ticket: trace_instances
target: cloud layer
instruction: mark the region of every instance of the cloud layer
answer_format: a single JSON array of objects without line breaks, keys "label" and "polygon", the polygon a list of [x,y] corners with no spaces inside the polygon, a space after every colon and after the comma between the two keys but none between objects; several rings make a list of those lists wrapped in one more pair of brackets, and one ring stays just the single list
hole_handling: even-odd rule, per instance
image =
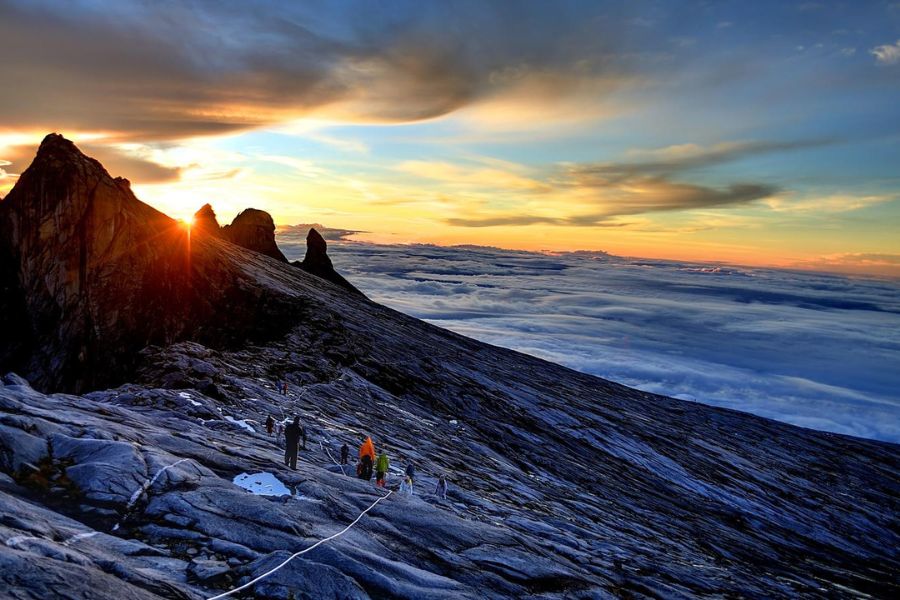
[{"label": "cloud layer", "polygon": [[[900,333],[900,284],[822,274],[620,258],[598,253],[540,254],[474,247],[390,246],[335,241],[329,247],[337,269],[377,301],[462,334],[545,358],[589,373],[655,392],[749,412],[803,426],[900,443]],[[301,258],[306,244],[298,233],[280,236],[279,243],[290,258]]]}]

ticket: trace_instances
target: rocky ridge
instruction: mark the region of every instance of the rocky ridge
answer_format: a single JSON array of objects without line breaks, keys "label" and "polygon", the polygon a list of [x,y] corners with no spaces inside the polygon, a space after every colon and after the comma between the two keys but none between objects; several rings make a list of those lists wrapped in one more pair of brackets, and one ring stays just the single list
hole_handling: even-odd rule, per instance
[{"label": "rocky ridge", "polygon": [[[48,163],[42,147],[35,170],[0,205],[5,246],[4,303],[22,310],[35,331],[29,346],[3,337],[1,365],[39,366],[33,373],[56,373],[54,360],[78,367],[78,348],[68,344],[70,334],[119,344],[113,325],[97,330],[67,320],[56,345],[41,324],[63,315],[92,313],[121,294],[143,320],[151,313],[129,285],[119,289],[114,269],[158,264],[186,301],[199,302],[188,283],[204,276],[215,302],[200,327],[174,328],[176,341],[144,331],[178,320],[130,325],[128,382],[79,394],[55,393],[67,380],[42,379],[43,393],[15,374],[3,376],[0,395],[0,587],[20,598],[206,598],[260,574],[290,554],[342,529],[384,492],[348,475],[332,461],[344,441],[354,446],[367,434],[392,457],[391,489],[408,461],[419,467],[416,496],[394,495],[378,505],[349,533],[304,555],[245,596],[262,598],[464,598],[895,597],[900,591],[900,454],[898,446],[806,430],[748,415],[649,394],[442,330],[366,300],[303,270],[215,238],[192,240],[190,278],[172,266],[185,254],[153,247],[179,240],[168,219],[135,200],[117,180],[65,175],[100,166],[84,161]],[[296,472],[282,467],[278,444],[260,426],[266,415],[302,415],[310,441]],[[41,249],[70,234],[65,203],[81,207],[79,214],[115,216],[88,219],[86,251],[54,246],[56,256]],[[285,496],[256,495],[233,483],[245,474],[264,482],[270,473],[288,488]],[[33,268],[56,274],[84,255],[86,276],[43,287]],[[95,251],[143,238],[151,259],[121,262],[116,253]],[[238,320],[275,319],[280,329],[260,337]],[[450,495],[445,501],[430,494],[436,475],[450,474]],[[161,242],[145,238],[144,219],[153,224]]]}]

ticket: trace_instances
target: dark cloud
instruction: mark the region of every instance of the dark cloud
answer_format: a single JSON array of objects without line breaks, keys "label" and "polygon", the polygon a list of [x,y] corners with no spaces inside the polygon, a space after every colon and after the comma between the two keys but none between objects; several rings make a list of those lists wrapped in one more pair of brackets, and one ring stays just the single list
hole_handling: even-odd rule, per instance
[{"label": "dark cloud", "polygon": [[[297,117],[325,107],[349,119],[407,121],[441,116],[512,83],[494,75],[512,67],[523,74],[547,68],[578,69],[578,77],[613,69],[608,37],[572,10],[548,10],[540,5],[467,3],[401,6],[369,3],[282,4],[222,2],[194,2],[186,4],[120,2],[102,8],[92,3],[72,2],[63,10],[53,3],[3,1],[0,5],[0,80],[5,84],[0,99],[0,113],[7,127],[61,130],[97,130],[118,132],[127,139],[160,140],[253,128]],[[565,52],[557,42],[564,34]]]},{"label": "dark cloud", "polygon": [[745,183],[733,184],[723,188],[716,188],[684,183],[672,182],[662,178],[645,179],[639,183],[643,190],[639,193],[625,192],[611,184],[592,184],[584,187],[589,190],[596,190],[598,194],[608,193],[615,194],[615,198],[602,198],[597,202],[602,205],[602,210],[581,214],[562,217],[550,217],[531,215],[510,215],[479,218],[447,218],[445,224],[463,227],[519,226],[539,224],[585,227],[589,226],[620,227],[628,224],[607,221],[614,217],[658,212],[722,207],[742,205],[773,196],[780,190],[776,186],[756,183]]},{"label": "dark cloud", "polygon": [[655,159],[639,161],[607,163],[609,162],[579,164],[569,168],[568,173],[576,185],[604,185],[621,182],[640,177],[668,176],[685,171],[736,161],[753,156],[823,146],[836,142],[830,139],[818,139],[795,141],[756,141],[721,144],[708,148],[686,145],[667,149],[653,153]]},{"label": "dark cloud", "polygon": [[[80,144],[81,150],[90,156],[100,161],[110,174],[127,178],[136,183],[159,183],[177,180],[182,172],[180,168],[169,167],[123,152],[111,146],[86,144]],[[25,170],[31,163],[37,150],[37,145],[19,145],[0,150],[0,161],[11,163],[3,167],[7,172],[18,174]]]}]

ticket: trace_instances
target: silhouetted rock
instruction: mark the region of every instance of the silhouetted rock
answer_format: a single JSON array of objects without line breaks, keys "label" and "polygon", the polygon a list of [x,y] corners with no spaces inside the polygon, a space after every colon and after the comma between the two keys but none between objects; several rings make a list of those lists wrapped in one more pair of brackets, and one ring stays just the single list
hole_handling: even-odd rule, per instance
[{"label": "silhouetted rock", "polygon": [[192,233],[209,234],[217,237],[221,237],[221,229],[216,217],[216,215],[211,205],[208,203],[202,206],[194,215],[193,220],[193,224],[191,225]]},{"label": "silhouetted rock", "polygon": [[364,295],[335,270],[329,256],[327,254],[327,243],[315,228],[311,228],[306,237],[307,251],[303,261],[295,261],[291,263],[305,271],[338,285],[359,295]]},{"label": "silhouetted rock", "polygon": [[288,261],[278,248],[274,238],[275,227],[273,219],[269,213],[258,209],[248,208],[237,215],[230,225],[225,226],[222,230],[222,237],[227,240],[242,247],[258,252],[284,262]]},{"label": "silhouetted rock", "polygon": [[138,352],[149,344],[165,344],[192,336],[216,345],[283,331],[295,310],[286,309],[288,299],[280,289],[247,284],[249,255],[235,253],[231,246],[210,236],[189,237],[185,226],[136,199],[126,179],[112,178],[99,162],[82,154],[73,143],[54,133],[44,139],[34,160],[0,204],[0,326],[0,369],[19,371],[40,389],[84,390],[119,380],[132,365]]}]

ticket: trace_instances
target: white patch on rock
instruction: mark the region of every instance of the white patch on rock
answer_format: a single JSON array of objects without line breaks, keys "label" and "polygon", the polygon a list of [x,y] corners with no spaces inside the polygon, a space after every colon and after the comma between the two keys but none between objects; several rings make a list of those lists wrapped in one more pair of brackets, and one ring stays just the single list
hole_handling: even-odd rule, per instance
[{"label": "white patch on rock", "polygon": [[262,472],[253,474],[243,473],[234,477],[233,483],[238,486],[256,495],[269,496],[277,496],[292,495],[289,490],[276,476],[269,472]]}]

